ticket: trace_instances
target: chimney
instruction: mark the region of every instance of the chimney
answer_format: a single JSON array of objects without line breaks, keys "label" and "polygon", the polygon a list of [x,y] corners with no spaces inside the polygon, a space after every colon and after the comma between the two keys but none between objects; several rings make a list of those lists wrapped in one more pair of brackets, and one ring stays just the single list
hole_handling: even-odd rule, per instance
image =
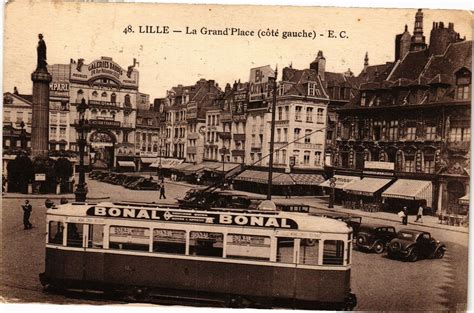
[{"label": "chimney", "polygon": [[364,68],[363,70],[365,73],[369,65],[369,61],[368,52],[366,52],[364,60]]},{"label": "chimney", "polygon": [[317,54],[316,58],[310,65],[310,69],[316,70],[316,71],[319,77],[320,75],[321,80],[324,80],[325,69],[326,61],[324,56],[323,55],[323,51],[319,50]]}]

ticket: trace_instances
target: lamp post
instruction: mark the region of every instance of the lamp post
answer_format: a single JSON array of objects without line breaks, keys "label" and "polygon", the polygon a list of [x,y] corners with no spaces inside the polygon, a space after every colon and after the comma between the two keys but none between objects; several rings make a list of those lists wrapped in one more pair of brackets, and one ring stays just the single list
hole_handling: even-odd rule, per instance
[{"label": "lamp post", "polygon": [[328,208],[332,208],[334,207],[335,195],[336,178],[335,177],[331,177],[329,181],[330,181],[331,194],[330,195],[328,206]]},{"label": "lamp post", "polygon": [[26,132],[24,128],[25,126],[25,124],[22,120],[20,124],[21,130],[20,137],[21,149],[26,151]]},{"label": "lamp post", "polygon": [[270,80],[272,80],[273,97],[272,101],[271,120],[271,129],[269,160],[268,185],[267,194],[266,200],[271,200],[272,194],[272,189],[273,167],[273,163],[274,143],[275,123],[275,119],[277,88],[277,84],[278,68],[276,68],[275,73],[273,78],[269,78],[269,87],[270,85]]},{"label": "lamp post", "polygon": [[222,184],[224,188],[225,178],[225,163],[226,147],[224,142],[223,140],[222,155]]},{"label": "lamp post", "polygon": [[85,118],[85,112],[88,107],[86,103],[85,99],[82,99],[80,104],[78,104],[77,109],[79,116],[78,124],[76,129],[78,136],[77,142],[79,147],[79,165],[78,169],[79,173],[79,181],[76,187],[75,194],[75,198],[76,202],[86,202],[87,189],[85,179],[84,156],[86,143],[87,129],[86,130],[88,121]]}]

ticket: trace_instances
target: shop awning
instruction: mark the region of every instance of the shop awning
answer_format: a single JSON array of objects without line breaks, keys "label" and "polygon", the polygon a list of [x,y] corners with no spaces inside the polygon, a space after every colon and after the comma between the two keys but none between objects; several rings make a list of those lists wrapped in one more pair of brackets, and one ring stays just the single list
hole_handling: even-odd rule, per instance
[{"label": "shop awning", "polygon": [[157,158],[150,166],[150,167],[154,168],[158,168],[161,164],[161,168],[168,169],[173,168],[178,165],[185,161],[183,159],[163,158],[160,161],[160,158]]},{"label": "shop awning", "polygon": [[[334,175],[335,180],[336,178],[335,185],[334,189],[343,189],[350,183],[354,181],[360,181],[361,179],[360,177],[356,176],[335,175]],[[319,184],[322,187],[330,187],[330,181],[329,179]]]},{"label": "shop awning", "polygon": [[203,165],[204,169],[204,170],[211,171],[212,171],[219,168],[219,166],[222,170],[222,163],[216,162],[205,161],[205,162],[200,163]]},{"label": "shop awning", "polygon": [[324,179],[322,175],[316,174],[289,174],[294,181],[297,185],[319,185],[324,182]]},{"label": "shop awning", "polygon": [[235,178],[236,180],[253,182],[260,183],[267,183],[268,181],[268,172],[257,171],[253,170],[246,170],[240,174]]},{"label": "shop awning", "polygon": [[135,167],[135,163],[131,161],[117,161],[118,165],[121,167]]},{"label": "shop awning", "polygon": [[200,164],[195,164],[180,170],[183,174],[188,175],[196,174],[202,172],[204,169],[204,164],[202,163],[198,163]]},{"label": "shop awning", "polygon": [[[237,167],[241,165],[242,164],[232,163],[226,163],[222,164],[222,162],[217,168],[213,169],[214,172],[218,172],[220,173],[224,172],[226,173],[230,171],[231,171]],[[207,168],[206,169],[207,171]]]},{"label": "shop awning", "polygon": [[140,158],[142,163],[149,164],[153,163],[155,162],[157,158],[155,157],[142,157]]},{"label": "shop awning", "polygon": [[179,171],[183,170],[194,165],[194,163],[184,162],[182,163],[177,165],[171,170]]},{"label": "shop awning", "polygon": [[466,195],[460,198],[459,199],[459,204],[462,205],[469,205],[469,194],[466,194]]},{"label": "shop awning", "polygon": [[416,180],[404,179],[399,179],[392,185],[386,190],[382,193],[382,197],[391,198],[397,198],[411,200],[426,200],[427,205],[431,207],[432,201],[432,183],[429,181]]},{"label": "shop awning", "polygon": [[[289,174],[283,173],[274,173],[276,172],[272,173],[272,184],[277,185],[295,185],[295,182]],[[265,182],[268,182],[268,173],[265,173],[267,177],[267,181]]]},{"label": "shop awning", "polygon": [[373,196],[375,192],[379,191],[381,189],[392,181],[391,179],[387,179],[377,178],[366,177],[359,181],[353,181],[345,186],[343,190],[349,193],[368,196]]}]

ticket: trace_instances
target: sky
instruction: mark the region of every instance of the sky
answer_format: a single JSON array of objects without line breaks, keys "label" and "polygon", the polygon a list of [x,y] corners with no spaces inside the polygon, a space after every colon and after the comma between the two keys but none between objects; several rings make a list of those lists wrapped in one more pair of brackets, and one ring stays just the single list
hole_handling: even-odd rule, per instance
[{"label": "sky", "polygon": [[[365,53],[369,54],[369,63],[373,65],[394,60],[394,36],[403,31],[405,23],[412,34],[416,9],[363,9],[273,6],[251,6],[140,4],[75,3],[55,1],[15,1],[6,5],[4,25],[4,91],[12,91],[16,85],[20,93],[31,94],[32,90],[31,74],[36,66],[37,33],[42,33],[47,46],[48,64],[67,64],[71,58],[76,59],[83,58],[86,65],[103,56],[111,57],[124,68],[132,64],[134,57],[139,62],[138,69],[140,73],[139,90],[150,95],[150,99],[164,97],[167,90],[178,84],[189,85],[202,78],[215,80],[222,87],[237,80],[248,81],[250,68],[266,65],[282,67],[292,64],[293,68],[307,68],[320,49],[325,53],[327,71],[343,72],[350,68],[356,75],[362,70]],[[428,40],[433,21],[454,22],[456,31],[472,41],[471,18],[470,12],[450,10],[424,10],[424,33]],[[256,32],[260,29],[279,29],[278,37],[236,36],[210,36],[199,33],[203,27],[215,30],[233,27]],[[318,34],[317,38],[282,38],[282,31],[303,31],[314,31]],[[139,33],[139,26],[169,26],[170,34],[149,34]],[[344,30],[347,38],[328,38],[328,30],[334,30],[335,35]],[[198,35],[185,35],[186,27],[197,30]],[[123,33],[130,24],[135,33]],[[172,31],[181,30],[181,34]]]}]

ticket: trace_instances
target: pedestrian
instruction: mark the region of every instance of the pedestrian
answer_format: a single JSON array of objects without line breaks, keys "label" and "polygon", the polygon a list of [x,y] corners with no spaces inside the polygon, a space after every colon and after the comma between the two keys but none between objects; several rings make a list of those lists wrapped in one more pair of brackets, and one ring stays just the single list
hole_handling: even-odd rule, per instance
[{"label": "pedestrian", "polygon": [[406,205],[403,209],[404,216],[403,219],[403,224],[406,225],[408,224],[408,211]]},{"label": "pedestrian", "polygon": [[162,180],[160,187],[160,198],[158,199],[162,199],[162,198],[166,199],[165,192],[165,186],[163,181]]},{"label": "pedestrian", "polygon": [[25,200],[25,204],[23,206],[22,204],[23,214],[23,219],[24,229],[30,229],[33,227],[29,220],[32,211],[32,207],[28,200]]},{"label": "pedestrian", "polygon": [[291,197],[291,190],[290,186],[287,186],[285,196],[285,198],[290,199]]},{"label": "pedestrian", "polygon": [[423,207],[424,206],[420,205],[417,213],[417,217],[415,221],[415,222],[419,222],[419,220],[422,224],[423,222]]}]

